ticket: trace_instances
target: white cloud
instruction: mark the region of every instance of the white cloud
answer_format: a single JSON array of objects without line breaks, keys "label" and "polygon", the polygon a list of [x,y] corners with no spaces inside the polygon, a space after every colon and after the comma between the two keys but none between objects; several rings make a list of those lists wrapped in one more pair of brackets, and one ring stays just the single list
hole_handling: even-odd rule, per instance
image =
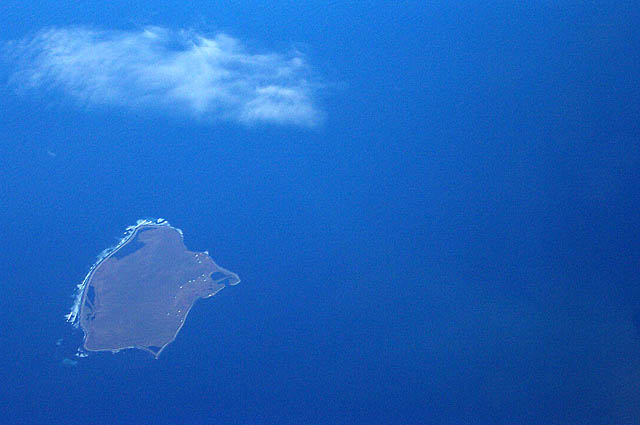
[{"label": "white cloud", "polygon": [[185,111],[200,118],[225,119],[246,123],[265,122],[302,125],[312,125],[318,122],[320,114],[313,102],[314,85],[308,79],[309,70],[302,55],[296,52],[288,55],[274,53],[262,54],[248,53],[238,40],[221,33],[211,38],[186,31],[172,31],[156,26],[139,31],[100,31],[84,28],[53,28],[42,31],[31,38],[5,45],[20,67],[11,80],[21,88],[30,89],[44,88],[58,89],[87,104],[92,104]]}]

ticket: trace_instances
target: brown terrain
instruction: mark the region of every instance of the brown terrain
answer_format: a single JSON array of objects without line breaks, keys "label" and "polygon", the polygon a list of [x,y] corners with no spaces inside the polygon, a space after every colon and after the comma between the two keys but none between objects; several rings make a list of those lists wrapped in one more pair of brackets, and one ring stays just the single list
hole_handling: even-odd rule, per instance
[{"label": "brown terrain", "polygon": [[207,254],[188,251],[183,242],[182,236],[176,229],[166,226],[141,226],[129,241],[111,254],[94,270],[84,291],[80,313],[80,324],[85,334],[84,348],[89,351],[116,351],[127,348],[143,349],[158,357],[164,348],[175,339],[195,301],[212,296],[227,285],[235,285],[240,281],[237,275],[217,266]]}]

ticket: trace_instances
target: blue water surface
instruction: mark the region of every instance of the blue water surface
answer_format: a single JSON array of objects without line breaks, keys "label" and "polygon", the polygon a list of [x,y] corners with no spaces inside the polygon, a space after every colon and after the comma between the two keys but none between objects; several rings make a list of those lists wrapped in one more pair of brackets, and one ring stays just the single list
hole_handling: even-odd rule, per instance
[{"label": "blue water surface", "polygon": [[[81,104],[54,90],[21,90],[9,81],[15,64],[5,57],[0,64],[0,179],[1,256],[0,395],[4,423],[29,424],[640,424],[640,196],[640,88],[639,9],[631,2],[290,2],[168,2],[114,1],[81,5],[51,1],[4,0],[0,9],[0,41],[22,40],[45,28],[81,25],[110,30],[135,30],[150,25],[232,35],[256,51],[303,51],[319,87],[314,98],[325,119],[314,127],[198,120],[184,114]],[[183,230],[189,250],[208,251],[218,264],[238,274],[243,282],[195,305],[176,341],[156,360],[146,352],[97,353],[81,359],[73,357],[83,335],[64,322],[72,295],[100,251],[117,243],[126,227],[145,217],[161,217]]]}]

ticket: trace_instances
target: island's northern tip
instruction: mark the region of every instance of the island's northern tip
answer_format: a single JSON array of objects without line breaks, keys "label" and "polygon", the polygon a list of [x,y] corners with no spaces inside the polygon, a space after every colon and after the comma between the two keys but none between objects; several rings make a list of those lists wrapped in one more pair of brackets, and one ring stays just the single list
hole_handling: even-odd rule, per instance
[{"label": "island's northern tip", "polygon": [[217,265],[206,252],[191,252],[184,244],[182,230],[173,227],[164,219],[150,220],[146,219],[128,227],[123,238],[117,245],[102,252],[77,290],[76,301],[70,313],[66,316],[67,320],[82,328],[84,335],[83,351],[118,351],[131,348],[141,349],[149,352],[157,358],[167,345],[174,341],[195,301],[213,296],[226,286],[233,286],[240,282],[238,275]]}]

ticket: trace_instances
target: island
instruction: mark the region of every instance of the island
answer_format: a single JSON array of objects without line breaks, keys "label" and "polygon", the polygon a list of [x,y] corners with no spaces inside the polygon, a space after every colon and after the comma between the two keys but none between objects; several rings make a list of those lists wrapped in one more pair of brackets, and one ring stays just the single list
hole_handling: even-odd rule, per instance
[{"label": "island", "polygon": [[220,267],[210,258],[207,252],[191,252],[184,245],[182,231],[172,227],[163,219],[151,220],[141,220],[134,226],[129,227],[119,244],[103,252],[78,288],[75,304],[66,318],[84,331],[83,349],[87,352],[98,351],[117,352],[124,349],[139,349],[147,351],[157,358],[168,345],[173,342],[184,324],[190,310],[198,299],[211,297],[228,285],[232,286],[240,282],[238,275]]}]

